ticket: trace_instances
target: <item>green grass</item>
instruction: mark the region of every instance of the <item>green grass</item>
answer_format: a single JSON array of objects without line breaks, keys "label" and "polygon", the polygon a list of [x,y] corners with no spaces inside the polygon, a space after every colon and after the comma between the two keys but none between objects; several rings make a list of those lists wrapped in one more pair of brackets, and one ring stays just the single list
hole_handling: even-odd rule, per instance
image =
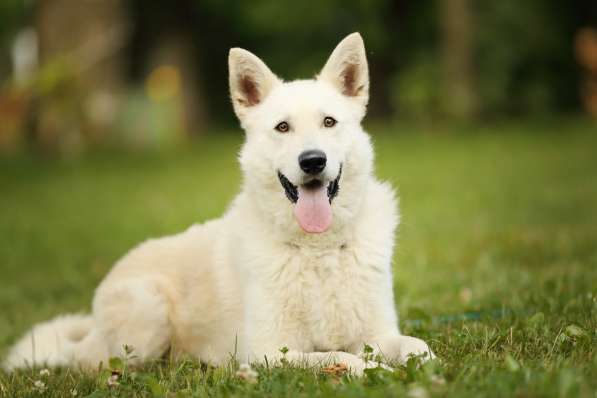
[{"label": "green grass", "polygon": [[[395,289],[403,332],[426,339],[441,359],[419,368],[412,364],[392,372],[376,371],[362,379],[336,378],[296,368],[259,369],[259,383],[251,384],[236,378],[234,368],[207,369],[192,361],[151,363],[139,369],[125,369],[118,387],[107,388],[107,371],[88,374],[62,369],[42,377],[36,369],[10,374],[0,372],[0,396],[43,396],[64,397],[75,387],[79,396],[146,396],[179,393],[171,396],[401,396],[571,396],[597,397],[597,154],[597,125],[585,121],[563,120],[547,123],[506,123],[484,128],[373,128],[377,152],[378,174],[398,186],[403,217],[395,260]],[[234,159],[243,136],[239,133],[207,138],[184,150],[145,154],[99,153],[71,160],[41,159],[32,156],[0,161],[0,354],[32,324],[64,312],[88,311],[94,288],[119,256],[144,238],[177,232],[190,224],[219,216],[238,189],[240,175]],[[35,380],[42,380],[48,388],[42,395],[34,389]],[[121,368],[125,365],[114,362],[111,367]]]}]

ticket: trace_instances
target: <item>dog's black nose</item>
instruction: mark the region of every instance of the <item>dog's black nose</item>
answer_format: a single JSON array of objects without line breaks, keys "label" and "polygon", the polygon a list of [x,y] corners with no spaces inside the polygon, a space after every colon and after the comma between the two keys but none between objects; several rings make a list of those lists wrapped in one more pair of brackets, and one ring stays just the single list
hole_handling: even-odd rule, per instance
[{"label": "dog's black nose", "polygon": [[305,173],[309,174],[314,175],[318,174],[323,171],[326,165],[326,155],[323,151],[319,150],[306,150],[300,154],[298,159],[300,167]]}]

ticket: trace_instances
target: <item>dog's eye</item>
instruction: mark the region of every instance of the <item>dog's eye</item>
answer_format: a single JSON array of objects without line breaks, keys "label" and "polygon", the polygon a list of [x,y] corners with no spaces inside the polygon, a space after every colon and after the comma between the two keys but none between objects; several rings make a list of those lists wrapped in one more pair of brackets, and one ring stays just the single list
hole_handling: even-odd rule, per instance
[{"label": "dog's eye", "polygon": [[289,131],[289,124],[286,122],[285,121],[278,123],[275,127],[275,128],[278,132],[285,133]]},{"label": "dog's eye", "polygon": [[328,116],[324,118],[323,123],[326,128],[330,128],[336,125],[337,121],[333,118]]}]

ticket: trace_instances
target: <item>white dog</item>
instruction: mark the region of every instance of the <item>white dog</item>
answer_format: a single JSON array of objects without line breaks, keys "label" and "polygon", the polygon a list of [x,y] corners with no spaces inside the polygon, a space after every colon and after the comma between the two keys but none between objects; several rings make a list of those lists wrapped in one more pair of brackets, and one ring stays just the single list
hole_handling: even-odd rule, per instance
[{"label": "white dog", "polygon": [[398,217],[393,189],[373,177],[373,148],[360,123],[366,112],[369,85],[368,68],[362,37],[356,32],[345,38],[335,49],[317,79],[282,82],[256,55],[235,47],[229,54],[229,81],[233,107],[247,135],[239,158],[244,178],[241,191],[222,218],[194,226],[177,235],[143,242],[117,263],[96,291],[91,315],[66,315],[36,326],[12,348],[4,364],[7,369],[40,364],[94,367],[111,356],[121,355],[123,344],[134,346],[138,361],[162,357],[169,349],[172,355],[187,354],[213,364],[222,364],[235,355],[240,362],[278,361],[283,357],[288,361],[316,367],[328,362],[342,362],[358,375],[370,364],[360,356],[366,343],[389,361],[405,361],[410,354],[433,356],[425,341],[400,334],[394,302],[391,262]]}]

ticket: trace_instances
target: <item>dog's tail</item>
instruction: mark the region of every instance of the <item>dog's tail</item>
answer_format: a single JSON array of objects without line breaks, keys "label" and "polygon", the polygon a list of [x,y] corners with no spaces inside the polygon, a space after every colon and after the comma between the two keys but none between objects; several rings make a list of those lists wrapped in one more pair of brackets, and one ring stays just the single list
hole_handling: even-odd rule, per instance
[{"label": "dog's tail", "polygon": [[2,367],[9,371],[18,368],[38,366],[67,366],[94,367],[107,359],[108,355],[107,345],[105,341],[95,328],[93,318],[89,315],[63,315],[43,323],[36,325],[29,331],[10,349],[6,360],[2,363]]}]

